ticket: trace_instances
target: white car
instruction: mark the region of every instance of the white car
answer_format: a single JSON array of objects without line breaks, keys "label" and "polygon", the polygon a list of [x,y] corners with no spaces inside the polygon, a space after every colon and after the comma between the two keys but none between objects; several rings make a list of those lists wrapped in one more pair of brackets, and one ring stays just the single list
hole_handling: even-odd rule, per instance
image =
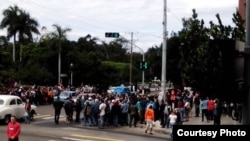
[{"label": "white car", "polygon": [[[20,119],[24,118],[25,108],[25,104],[21,99],[20,97],[11,95],[0,95],[0,120],[4,121],[5,125],[6,124],[10,121],[10,117],[13,116],[14,116],[18,119]],[[35,105],[31,105],[31,121],[33,118],[34,114],[36,114],[36,107]]]}]

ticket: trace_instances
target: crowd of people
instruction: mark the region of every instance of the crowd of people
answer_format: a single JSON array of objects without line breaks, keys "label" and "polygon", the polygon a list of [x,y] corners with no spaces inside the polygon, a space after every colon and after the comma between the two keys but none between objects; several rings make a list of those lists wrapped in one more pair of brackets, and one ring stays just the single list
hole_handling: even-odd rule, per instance
[{"label": "crowd of people", "polygon": [[[108,126],[116,126],[114,127],[123,126],[136,127],[140,124],[145,124],[146,128],[145,133],[153,134],[152,133],[155,121],[159,120],[162,128],[171,128],[175,125],[178,125],[188,121],[190,116],[193,116],[191,110],[194,109],[196,118],[197,117],[201,116],[201,120],[203,121],[209,122],[213,119],[214,125],[220,125],[220,117],[223,112],[231,116],[234,106],[232,103],[229,104],[222,102],[215,98],[204,97],[197,91],[180,91],[182,90],[167,91],[166,99],[159,100],[157,94],[122,94],[97,94],[94,87],[85,87],[75,88],[69,87],[63,88],[59,86],[55,87],[36,87],[13,89],[9,94],[20,96],[26,103],[25,108],[29,116],[30,104],[42,105],[43,104],[53,104],[55,111],[55,123],[59,125],[61,111],[64,110],[67,117],[65,123],[77,122],[83,126],[95,126],[102,129]],[[59,97],[59,93],[64,90],[73,90],[77,92],[78,96],[76,102],[69,96],[65,102],[61,101]],[[31,118],[27,116],[24,121],[29,124]],[[57,96],[57,100],[54,100],[53,96]]]}]

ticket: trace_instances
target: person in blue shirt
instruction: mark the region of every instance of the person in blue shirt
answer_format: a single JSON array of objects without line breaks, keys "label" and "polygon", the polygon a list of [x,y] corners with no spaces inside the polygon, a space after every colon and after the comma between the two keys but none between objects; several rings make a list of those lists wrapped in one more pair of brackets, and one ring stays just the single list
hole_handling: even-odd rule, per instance
[{"label": "person in blue shirt", "polygon": [[204,120],[204,115],[206,117],[207,121],[208,122],[209,122],[208,117],[207,111],[208,103],[208,98],[203,98],[201,102],[202,118],[202,123]]},{"label": "person in blue shirt", "polygon": [[148,109],[150,105],[152,105],[154,110],[156,109],[156,105],[154,101],[153,101],[148,98],[147,99],[146,109]]},{"label": "person in blue shirt", "polygon": [[124,125],[128,125],[128,116],[129,108],[129,104],[127,100],[123,100],[125,101],[122,101],[121,108],[121,125],[123,126]]}]

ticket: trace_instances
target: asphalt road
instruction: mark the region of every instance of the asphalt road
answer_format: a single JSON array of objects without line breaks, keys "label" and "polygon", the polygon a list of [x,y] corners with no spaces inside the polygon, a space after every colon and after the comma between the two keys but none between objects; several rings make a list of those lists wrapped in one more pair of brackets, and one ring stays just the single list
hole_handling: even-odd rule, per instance
[{"label": "asphalt road", "polygon": [[[127,141],[131,140],[142,141],[148,140],[146,141],[163,141],[163,139],[147,138],[147,136],[143,137],[139,136],[135,136],[120,134],[113,133],[102,131],[93,131],[84,129],[80,129],[71,127],[59,128],[61,127],[53,128],[39,127],[31,125],[23,125],[22,123],[22,128],[21,135],[19,141]],[[7,139],[3,140],[6,136],[6,127],[1,125],[0,130],[0,137],[2,137],[1,141],[7,141]]]},{"label": "asphalt road", "polygon": [[[38,106],[37,111],[38,115],[34,117],[36,118],[30,124],[26,124],[21,121],[21,132],[20,141],[132,141],[130,140],[139,141],[166,141],[166,138],[158,137],[150,135],[143,134],[139,135],[133,134],[133,129],[131,129],[131,132],[123,132],[122,127],[110,127],[109,129],[105,129],[101,130],[96,127],[84,127],[78,123],[74,123],[68,124],[64,122],[66,116],[63,109],[62,112],[59,125],[55,124],[53,114],[54,116],[54,110],[52,105],[46,105],[44,106]],[[6,141],[2,138],[6,138],[6,125],[0,125],[0,137],[2,137],[1,141]]]}]

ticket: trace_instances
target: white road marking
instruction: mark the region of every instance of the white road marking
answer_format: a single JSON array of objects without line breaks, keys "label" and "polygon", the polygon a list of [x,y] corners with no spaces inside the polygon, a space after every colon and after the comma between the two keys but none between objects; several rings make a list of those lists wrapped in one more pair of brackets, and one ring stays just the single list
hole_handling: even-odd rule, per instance
[{"label": "white road marking", "polygon": [[89,136],[83,135],[73,134],[70,136],[74,137],[81,138],[85,139],[84,138],[96,140],[107,141],[124,141],[124,140],[109,138],[94,136]]},{"label": "white road marking", "polygon": [[[47,119],[54,119],[54,116],[48,116],[50,117],[41,118],[46,120]],[[60,118],[63,118],[65,116],[60,116]]]},{"label": "white road marking", "polygon": [[77,141],[94,141],[92,140],[88,140],[75,138],[66,137],[62,137],[63,139]]},{"label": "white road marking", "polygon": [[35,115],[34,118],[41,118],[50,116],[52,115]]}]

